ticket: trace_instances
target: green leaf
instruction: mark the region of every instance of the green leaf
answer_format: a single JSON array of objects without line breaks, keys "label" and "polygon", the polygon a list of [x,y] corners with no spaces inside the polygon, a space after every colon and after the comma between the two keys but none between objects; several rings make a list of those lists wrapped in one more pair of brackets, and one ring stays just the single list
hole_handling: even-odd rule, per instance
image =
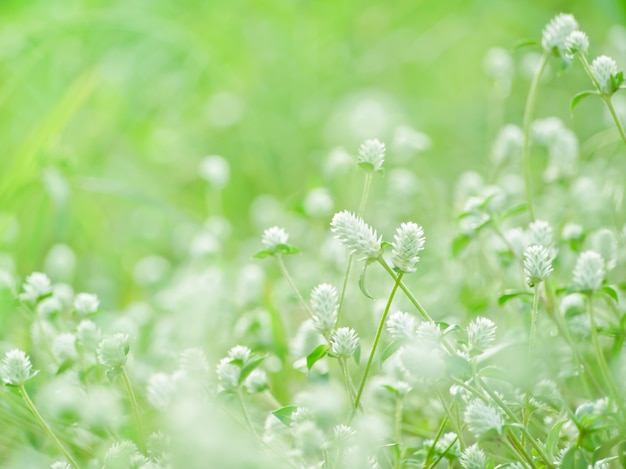
[{"label": "green leaf", "polygon": [[381,363],[383,363],[392,355],[397,351],[401,344],[401,342],[399,341],[393,341],[385,347],[381,354]]},{"label": "green leaf", "polygon": [[311,369],[315,363],[325,356],[330,348],[330,344],[321,344],[312,351],[307,357],[307,369],[311,371]]},{"label": "green leaf", "polygon": [[393,386],[388,384],[384,384],[382,387],[384,388],[396,397],[399,397],[400,395],[399,391],[394,387]]},{"label": "green leaf", "polygon": [[572,447],[564,454],[561,463],[561,467],[565,469],[587,469],[588,465],[583,452],[580,448]]},{"label": "green leaf", "polygon": [[71,367],[74,363],[74,360],[70,359],[68,359],[61,363],[61,364],[56,372],[56,376],[61,374],[65,371],[71,368]]},{"label": "green leaf", "polygon": [[272,251],[268,250],[261,250],[257,252],[253,255],[254,260],[255,259],[262,259],[268,257],[273,256],[274,253]]},{"label": "green leaf", "polygon": [[521,214],[527,211],[529,206],[525,203],[521,203],[521,204],[514,206],[507,210],[500,216],[499,221],[503,221],[513,216]]},{"label": "green leaf", "polygon": [[471,241],[472,237],[466,234],[462,234],[454,238],[452,242],[452,256],[456,258],[459,256],[462,251],[466,248],[470,241]]},{"label": "green leaf", "polygon": [[360,343],[359,343],[356,348],[353,357],[354,359],[356,364],[359,365],[360,363],[361,351],[361,347]]},{"label": "green leaf", "polygon": [[436,323],[440,328],[441,329],[444,336],[452,332],[459,331],[463,329],[458,325],[456,324],[448,324],[444,322],[436,322]]},{"label": "green leaf", "polygon": [[557,446],[558,441],[560,436],[560,431],[562,427],[567,421],[566,419],[557,422],[552,428],[548,434],[546,441],[546,451],[549,455],[553,456],[556,454]]},{"label": "green leaf", "polygon": [[365,263],[364,267],[360,275],[359,280],[359,288],[364,295],[368,298],[370,299],[374,299],[368,292],[365,285],[365,279],[366,271],[369,263]]},{"label": "green leaf", "polygon": [[287,426],[289,426],[291,421],[291,416],[299,407],[292,405],[288,405],[271,412],[272,414],[278,418],[281,422]]},{"label": "green leaf", "polygon": [[531,292],[523,291],[506,290],[498,299],[498,305],[501,306],[508,302],[510,300],[515,298],[527,296],[528,297],[532,297],[533,294]]},{"label": "green leaf", "polygon": [[375,171],[374,170],[374,166],[372,163],[364,161],[360,161],[359,163],[358,161],[358,166],[366,171],[371,172]]},{"label": "green leaf", "polygon": [[540,44],[538,41],[534,40],[518,40],[520,41],[516,41],[513,47],[514,51],[521,48],[539,46]]},{"label": "green leaf", "polygon": [[619,302],[619,295],[616,288],[613,286],[607,285],[602,287],[600,291],[605,294],[611,298],[617,303]]},{"label": "green leaf", "polygon": [[278,244],[276,247],[275,252],[278,253],[286,254],[287,255],[296,254],[300,252],[298,248],[292,245],[286,244]]},{"label": "green leaf", "polygon": [[240,373],[239,380],[239,384],[240,384],[249,376],[251,372],[255,369],[262,363],[265,358],[266,357],[260,357],[251,361],[242,368]]},{"label": "green leaf", "polygon": [[593,95],[599,95],[598,91],[592,90],[588,90],[576,94],[571,100],[570,103],[570,112],[573,112],[575,107],[578,105],[580,101],[581,101],[588,96]]}]

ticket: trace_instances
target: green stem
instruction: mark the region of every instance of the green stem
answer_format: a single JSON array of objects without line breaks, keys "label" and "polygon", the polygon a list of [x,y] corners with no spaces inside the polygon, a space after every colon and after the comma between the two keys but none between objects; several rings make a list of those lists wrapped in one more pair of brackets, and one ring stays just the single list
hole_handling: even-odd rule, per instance
[{"label": "green stem", "polygon": [[48,436],[53,440],[57,447],[63,454],[70,464],[72,466],[77,469],[80,468],[78,464],[45,421],[34,405],[27,392],[24,385],[20,385],[19,388],[21,394],[28,407]]},{"label": "green stem", "polygon": [[621,398],[609,369],[602,350],[597,331],[597,327],[595,317],[592,300],[592,294],[587,295],[588,312],[590,320],[590,330],[592,342],[596,356],[597,361],[603,377],[607,384],[612,398],[615,402],[620,411],[621,423],[623,426],[624,424],[625,409]]},{"label": "green stem", "polygon": [[404,398],[401,396],[397,396],[394,417],[394,438],[397,444],[400,445],[402,433],[402,424],[403,406],[403,402]]},{"label": "green stem", "polygon": [[122,367],[122,371],[121,375],[123,379],[126,390],[129,397],[134,418],[135,422],[137,426],[137,430],[140,437],[140,441],[143,441],[143,430],[137,402],[136,397],[134,392],[129,378],[125,367]]},{"label": "green stem", "polygon": [[359,406],[362,395],[378,344],[380,340],[386,319],[396,292],[401,282],[402,276],[401,272],[397,277],[389,297],[384,311],[379,323],[373,345],[369,355],[364,374],[360,384],[353,408],[353,417]]},{"label": "green stem", "polygon": [[529,455],[525,448],[519,441],[515,435],[508,431],[507,438],[502,440],[510,451],[518,456],[521,456],[533,469],[537,469],[536,465],[535,465],[531,455]]},{"label": "green stem", "polygon": [[242,415],[243,415],[247,425],[255,437],[256,439],[260,441],[260,439],[254,427],[243,398],[242,392],[239,387],[236,392],[236,395],[242,411]]},{"label": "green stem", "polygon": [[549,57],[548,53],[544,53],[541,58],[538,67],[532,80],[526,103],[524,116],[523,127],[524,144],[523,145],[523,155],[524,177],[526,197],[531,220],[535,221],[535,216],[533,207],[533,203],[531,181],[530,141],[530,129],[536,101],[538,86],[548,61]]},{"label": "green stem", "polygon": [[[349,278],[354,257],[354,255],[350,254],[344,277],[339,301],[336,324],[339,324],[339,320],[342,312]],[[372,172],[366,172],[365,178],[357,215],[358,217],[362,217],[367,201],[371,184],[372,176]]]},{"label": "green stem", "polygon": [[350,376],[348,372],[347,363],[343,357],[338,357],[338,361],[345,383],[346,389],[348,393],[351,405],[354,406],[355,398],[355,392],[354,385]]},{"label": "green stem", "polygon": [[539,284],[534,286],[533,305],[532,303],[531,322],[529,340],[529,347],[528,354],[529,368],[528,373],[529,371],[529,385],[532,374],[530,367],[532,366],[534,356],[534,352],[536,337],[536,328],[538,312],[539,294]]},{"label": "green stem", "polygon": [[590,66],[585,56],[581,54],[579,54],[580,59],[584,69],[587,74],[593,83],[595,87],[600,94],[600,96],[605,103],[614,121],[621,138],[624,143],[626,143],[626,133],[622,124],[617,114],[612,102],[611,97],[603,93],[602,89],[600,85],[592,71]]},{"label": "green stem", "polygon": [[462,436],[462,431],[459,422],[452,413],[452,409],[455,405],[455,400],[448,406],[442,393],[440,389],[437,386],[436,391],[443,408],[445,409],[446,415],[447,420],[449,421],[457,435],[459,439],[461,450],[463,450],[466,448],[466,444]]},{"label": "green stem", "polygon": [[299,302],[303,308],[312,319],[315,316],[309,306],[300,293],[298,289],[288,271],[284,262],[283,258],[281,254],[277,254],[276,257],[281,271],[291,288]]}]

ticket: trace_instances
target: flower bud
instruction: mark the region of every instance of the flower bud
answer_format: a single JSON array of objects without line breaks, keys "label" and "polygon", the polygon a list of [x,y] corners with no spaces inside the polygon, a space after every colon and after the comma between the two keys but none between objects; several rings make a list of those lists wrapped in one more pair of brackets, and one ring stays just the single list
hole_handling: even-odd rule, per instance
[{"label": "flower bud", "polygon": [[14,349],[5,354],[0,371],[4,383],[8,385],[21,386],[28,380],[37,374],[39,371],[33,371],[29,357],[22,350]]},{"label": "flower bud", "polygon": [[359,343],[358,336],[354,329],[347,327],[342,327],[335,331],[330,341],[331,349],[332,354],[340,358],[348,358],[354,355]]},{"label": "flower bud", "polygon": [[363,219],[347,211],[343,211],[334,215],[331,224],[331,230],[340,243],[344,245],[351,254],[357,256],[358,260],[373,260],[379,257],[381,253],[381,243],[382,239],[373,228],[366,224]]},{"label": "flower bud", "polygon": [[422,227],[413,222],[401,223],[401,225],[396,231],[392,245],[392,263],[397,270],[404,273],[409,273],[414,272],[419,261],[419,254],[424,248],[425,241],[424,234]]}]

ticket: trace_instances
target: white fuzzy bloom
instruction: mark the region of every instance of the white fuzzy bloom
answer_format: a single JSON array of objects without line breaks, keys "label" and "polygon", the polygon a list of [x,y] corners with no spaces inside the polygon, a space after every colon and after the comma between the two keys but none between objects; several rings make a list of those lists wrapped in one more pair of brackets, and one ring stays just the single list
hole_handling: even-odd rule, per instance
[{"label": "white fuzzy bloom", "polygon": [[499,411],[495,408],[485,403],[479,399],[474,399],[467,407],[464,416],[465,423],[467,424],[468,429],[478,437],[491,430],[495,429],[499,435],[502,433],[502,428],[505,423]]},{"label": "white fuzzy bloom", "polygon": [[24,301],[29,301],[36,302],[40,297],[51,293],[52,289],[51,281],[46,274],[38,272],[32,272],[26,279],[23,285],[23,292],[19,296],[20,299]]},{"label": "white fuzzy bloom", "polygon": [[58,298],[52,296],[42,299],[37,305],[37,312],[40,316],[45,317],[58,312],[64,308]]},{"label": "white fuzzy bloom", "polygon": [[53,339],[52,349],[55,356],[61,363],[68,360],[76,360],[78,357],[78,353],[76,347],[76,336],[71,333],[60,333]]},{"label": "white fuzzy bloom", "polygon": [[342,358],[348,358],[354,355],[359,343],[358,335],[354,329],[347,327],[343,327],[336,330],[333,334],[330,341],[331,349],[331,353],[336,356]]},{"label": "white fuzzy bloom", "polygon": [[74,307],[76,312],[81,315],[91,314],[97,312],[99,307],[99,300],[97,295],[88,293],[78,293],[74,301]]},{"label": "white fuzzy bloom", "polygon": [[125,365],[130,343],[130,335],[123,333],[117,333],[112,336],[107,337],[100,342],[97,349],[97,360],[103,365],[108,368],[117,368]]},{"label": "white fuzzy bloom", "polygon": [[527,248],[524,254],[524,259],[523,264],[527,282],[532,287],[538,284],[549,276],[552,271],[552,260],[550,252],[543,246],[532,245]]},{"label": "white fuzzy bloom", "polygon": [[540,145],[549,146],[554,140],[556,135],[564,129],[566,128],[562,121],[557,117],[549,117],[541,119],[534,120],[531,126],[531,132],[533,141]]},{"label": "white fuzzy bloom", "polygon": [[358,152],[358,159],[359,163],[366,163],[372,166],[372,171],[380,171],[384,162],[385,152],[385,145],[376,139],[370,139],[362,143]]},{"label": "white fuzzy bloom", "polygon": [[542,47],[547,52],[552,52],[565,58],[566,48],[566,41],[570,34],[578,29],[578,24],[573,15],[561,13],[555,16],[544,28],[542,34]]},{"label": "white fuzzy bloom", "polygon": [[228,162],[224,157],[217,155],[211,155],[203,158],[200,163],[199,170],[199,175],[209,183],[209,184],[217,189],[222,189],[226,187],[230,178],[230,168]]},{"label": "white fuzzy bloom", "polygon": [[246,346],[236,345],[229,350],[228,355],[229,360],[234,360],[241,361],[241,366],[244,366],[248,364],[252,355],[252,351]]},{"label": "white fuzzy bloom", "polygon": [[273,251],[277,249],[278,245],[286,244],[288,240],[288,235],[285,230],[279,227],[275,226],[265,230],[262,237],[262,242],[265,247],[269,250]]},{"label": "white fuzzy bloom", "polygon": [[459,461],[463,469],[485,469],[487,464],[487,459],[485,453],[479,448],[477,444],[473,444],[465,449],[462,454]]},{"label": "white fuzzy bloom", "polygon": [[618,71],[617,64],[614,59],[604,55],[602,55],[593,60],[591,67],[591,71],[599,86],[602,93],[607,95],[611,95],[617,90],[614,89],[613,78],[617,75]]},{"label": "white fuzzy bloom", "polygon": [[568,54],[574,55],[579,53],[583,55],[587,54],[589,46],[589,39],[586,33],[582,31],[574,31],[569,34],[565,41],[565,48]]},{"label": "white fuzzy bloom", "polygon": [[344,443],[352,439],[353,436],[356,435],[356,431],[352,427],[342,424],[338,424],[333,429],[333,440],[340,443]]},{"label": "white fuzzy bloom", "polygon": [[22,350],[14,349],[6,353],[0,368],[0,375],[2,378],[4,383],[9,385],[20,386],[39,372],[37,371],[33,371],[29,357]]},{"label": "white fuzzy bloom", "polygon": [[403,223],[396,231],[392,245],[392,262],[395,268],[400,271],[406,273],[415,272],[419,261],[419,254],[424,248],[425,240],[423,228],[415,223],[412,222]]},{"label": "white fuzzy bloom", "polygon": [[548,248],[552,245],[553,241],[553,231],[551,227],[548,222],[541,220],[536,220],[529,225],[529,245],[536,245],[543,246]]},{"label": "white fuzzy bloom", "polygon": [[315,188],[308,192],[303,202],[303,207],[306,214],[312,217],[324,217],[332,213],[334,204],[333,200],[329,192],[326,188]]},{"label": "white fuzzy bloom", "polygon": [[491,150],[491,159],[494,164],[498,165],[507,162],[512,162],[519,161],[521,158],[523,147],[524,136],[521,128],[515,125],[507,125],[501,128],[492,145]]},{"label": "white fuzzy bloom", "polygon": [[231,363],[231,358],[225,357],[219,361],[216,367],[216,372],[218,383],[218,389],[221,391],[232,391],[238,388],[241,368]]},{"label": "white fuzzy bloom", "polygon": [[395,340],[407,341],[416,338],[416,318],[408,313],[400,311],[396,311],[389,316],[386,322],[386,327],[388,331]]},{"label": "white fuzzy bloom", "polygon": [[606,269],[611,270],[616,267],[618,258],[618,241],[614,232],[607,228],[602,228],[592,234],[591,239],[591,244],[594,250],[602,256],[605,262]]},{"label": "white fuzzy bloom", "polygon": [[268,378],[265,371],[257,368],[251,372],[245,380],[243,384],[246,389],[249,393],[260,393],[269,388]]},{"label": "white fuzzy bloom", "polygon": [[334,215],[331,224],[331,231],[335,236],[347,249],[350,253],[356,256],[358,260],[373,260],[379,257],[381,250],[381,245],[382,237],[378,236],[377,232],[360,218],[348,211],[343,211]]},{"label": "white fuzzy bloom", "polygon": [[101,333],[100,329],[96,325],[96,324],[89,320],[83,320],[78,324],[76,331],[76,336],[78,345],[84,349],[91,351],[95,351],[101,339]]},{"label": "white fuzzy bloom", "polygon": [[605,271],[604,260],[601,255],[594,251],[589,250],[580,254],[574,268],[573,277],[573,282],[575,287],[583,291],[595,292],[600,289],[603,279],[604,281]]},{"label": "white fuzzy bloom", "polygon": [[494,322],[487,318],[483,317],[477,317],[471,321],[467,328],[468,344],[468,350],[473,354],[477,354],[482,352],[491,346],[495,340],[496,326]]},{"label": "white fuzzy bloom", "polygon": [[141,464],[136,464],[141,458],[146,459],[139,451],[136,445],[132,442],[128,440],[122,440],[113,444],[106,453],[104,459],[104,464],[102,469],[116,469],[137,467]]},{"label": "white fuzzy bloom", "polygon": [[574,223],[569,222],[565,225],[562,230],[561,235],[561,239],[565,241],[578,240],[582,237],[583,233],[583,229],[581,225]]},{"label": "white fuzzy bloom", "polygon": [[433,346],[439,345],[443,336],[441,331],[440,326],[433,321],[423,321],[418,325],[416,333],[417,339],[419,342]]},{"label": "white fuzzy bloom", "polygon": [[335,326],[338,312],[338,294],[334,286],[327,284],[320,284],[315,287],[311,294],[311,304],[314,315],[313,319],[315,327],[320,333],[325,334],[329,333]]}]

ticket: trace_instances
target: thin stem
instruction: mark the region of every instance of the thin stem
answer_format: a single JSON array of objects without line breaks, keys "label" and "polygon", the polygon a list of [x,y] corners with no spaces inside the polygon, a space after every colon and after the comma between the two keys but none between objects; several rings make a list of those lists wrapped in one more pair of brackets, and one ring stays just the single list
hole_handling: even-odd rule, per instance
[{"label": "thin stem", "polygon": [[254,427],[243,398],[241,389],[239,387],[236,392],[236,395],[242,411],[242,415],[243,415],[247,425],[257,440],[260,440],[258,435]]},{"label": "thin stem", "polygon": [[622,400],[613,379],[604,356],[598,336],[592,299],[592,294],[587,295],[588,312],[590,320],[590,333],[597,361],[603,377],[606,382],[612,397],[620,411],[621,423],[624,424],[624,408]]},{"label": "thin stem", "polygon": [[515,454],[522,457],[533,469],[537,469],[537,466],[535,465],[531,455],[529,455],[524,446],[520,443],[515,435],[508,431],[507,438],[502,440],[509,449],[511,451]]},{"label": "thin stem", "polygon": [[605,103],[614,121],[621,138],[624,143],[626,143],[626,133],[613,105],[611,98],[611,96],[606,95],[602,90],[600,84],[591,70],[591,68],[585,56],[581,54],[579,54],[580,59],[584,69],[587,74],[600,94],[601,97]]},{"label": "thin stem", "polygon": [[436,391],[439,398],[446,413],[446,417],[459,437],[459,441],[461,446],[461,450],[465,449],[466,445],[463,439],[461,427],[459,424],[458,418],[457,420],[452,413],[452,409],[455,404],[454,400],[448,407],[446,404],[445,399],[440,389],[436,387]]},{"label": "thin stem", "polygon": [[52,430],[48,425],[36,408],[34,404],[30,398],[24,386],[25,385],[20,385],[19,388],[21,394],[28,407],[35,417],[41,426],[51,439],[53,440],[57,447],[63,454],[68,461],[74,468],[78,469],[79,467],[78,463],[77,463]]},{"label": "thin stem", "polygon": [[311,318],[315,317],[313,313],[309,306],[300,293],[298,289],[288,271],[284,262],[283,258],[281,254],[277,254],[276,257],[281,271],[291,288],[299,302],[304,309]]},{"label": "thin stem", "polygon": [[[349,278],[354,257],[354,255],[350,253],[344,277],[341,291],[339,301],[336,324],[339,324],[339,320],[342,312]],[[362,217],[364,212],[368,197],[372,178],[372,172],[366,172],[365,177],[364,184],[357,214],[358,217]]]},{"label": "thin stem", "polygon": [[369,355],[364,374],[360,384],[353,408],[353,417],[359,406],[362,395],[376,350],[381,337],[385,322],[391,306],[393,299],[402,279],[402,272],[397,277],[389,297],[384,311],[379,323],[373,345]]},{"label": "thin stem", "polygon": [[536,337],[537,319],[538,314],[539,292],[539,284],[534,286],[533,305],[532,303],[531,322],[529,340],[528,360],[529,364],[529,385],[530,383],[530,377],[532,374],[530,368],[533,362]]},{"label": "thin stem", "polygon": [[526,197],[531,220],[535,221],[535,216],[533,207],[533,203],[531,181],[530,142],[530,129],[536,101],[538,86],[548,61],[549,57],[548,53],[544,53],[541,58],[539,64],[532,81],[526,103],[523,124],[523,134],[524,138],[523,153],[524,177]]},{"label": "thin stem", "polygon": [[347,364],[343,357],[339,357],[338,362],[346,385],[346,389],[348,393],[351,405],[354,406],[355,398],[355,392],[354,385],[350,376],[348,370]]},{"label": "thin stem", "polygon": [[404,398],[401,396],[397,396],[394,417],[394,440],[400,445],[402,433],[402,424],[403,408]]},{"label": "thin stem", "polygon": [[143,441],[143,430],[137,402],[136,397],[134,392],[129,378],[125,367],[122,367],[122,371],[121,375],[123,379],[126,390],[130,401],[133,414],[135,422],[137,426],[137,430],[141,441]]}]

